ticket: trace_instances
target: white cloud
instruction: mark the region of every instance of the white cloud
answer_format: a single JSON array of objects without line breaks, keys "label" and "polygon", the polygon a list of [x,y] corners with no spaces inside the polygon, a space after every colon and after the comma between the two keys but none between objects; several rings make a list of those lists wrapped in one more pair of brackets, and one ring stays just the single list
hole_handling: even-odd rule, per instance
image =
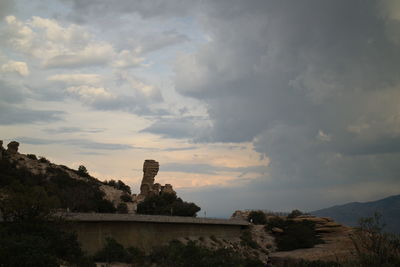
[{"label": "white cloud", "polygon": [[100,75],[96,74],[58,74],[50,76],[47,79],[48,81],[66,83],[64,84],[71,85],[97,85],[101,83],[102,79]]},{"label": "white cloud", "polygon": [[6,25],[2,30],[1,35],[4,41],[11,49],[33,57],[41,61],[44,67],[50,68],[65,67],[75,67],[99,65],[103,65],[111,62],[116,55],[113,47],[110,43],[98,40],[83,27],[73,24],[67,26],[63,26],[56,20],[34,16],[30,20],[22,21],[18,20],[15,16],[7,16],[5,19]]},{"label": "white cloud", "polygon": [[104,43],[92,43],[88,44],[81,50],[72,50],[59,54],[44,61],[44,66],[49,68],[66,67],[75,67],[90,66],[107,64],[113,57],[115,52],[114,51],[112,45],[102,42]]},{"label": "white cloud", "polygon": [[95,87],[84,85],[80,85],[82,86],[75,86],[69,87],[65,90],[69,93],[80,98],[81,99],[86,102],[91,102],[95,101],[99,99],[108,99],[113,98],[115,97],[104,88],[102,87]]},{"label": "white cloud", "polygon": [[28,65],[24,62],[19,61],[15,61],[11,60],[1,66],[1,70],[4,72],[15,72],[19,74],[21,76],[28,76],[30,72],[29,71]]},{"label": "white cloud", "polygon": [[122,50],[118,55],[112,64],[112,66],[119,68],[128,68],[142,66],[145,60],[145,58],[140,56],[138,51],[133,50],[135,51]]}]

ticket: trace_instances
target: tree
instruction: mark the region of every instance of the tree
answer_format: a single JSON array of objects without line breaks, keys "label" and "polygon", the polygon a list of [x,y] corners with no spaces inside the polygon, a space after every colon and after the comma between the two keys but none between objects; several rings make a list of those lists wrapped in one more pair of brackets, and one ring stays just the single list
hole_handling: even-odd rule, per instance
[{"label": "tree", "polygon": [[288,218],[295,218],[301,215],[304,215],[302,214],[304,213],[299,210],[296,209],[292,211],[288,216]]},{"label": "tree", "polygon": [[252,211],[249,213],[248,220],[249,221],[255,224],[266,224],[267,220],[264,212],[259,210],[260,211]]},{"label": "tree", "polygon": [[129,212],[128,211],[127,204],[125,203],[120,203],[119,205],[118,203],[117,209],[117,213],[125,214]]},{"label": "tree", "polygon": [[60,264],[67,262],[75,265],[84,266],[92,266],[91,262],[84,255],[80,247],[75,234],[61,231],[62,220],[53,214],[54,198],[48,195],[46,191],[42,188],[37,186],[31,187],[16,183],[3,189],[1,193],[0,209],[3,215],[4,222],[0,223],[0,260],[1,266],[60,266]]},{"label": "tree", "polygon": [[163,193],[160,195],[155,195],[147,197],[144,201],[138,204],[137,209],[137,213],[141,214],[164,215],[181,216],[196,217],[196,212],[200,211],[200,207],[193,203],[184,202],[182,199],[177,197],[176,194],[167,193]]},{"label": "tree", "polygon": [[375,213],[372,217],[362,218],[359,220],[359,224],[355,233],[351,236],[357,255],[357,263],[363,266],[400,266],[400,236],[383,232],[385,226],[381,220],[382,216],[378,213]]},{"label": "tree", "polygon": [[88,171],[86,167],[82,165],[81,164],[78,168],[78,171],[77,171],[79,175],[84,177],[88,177],[89,175]]}]

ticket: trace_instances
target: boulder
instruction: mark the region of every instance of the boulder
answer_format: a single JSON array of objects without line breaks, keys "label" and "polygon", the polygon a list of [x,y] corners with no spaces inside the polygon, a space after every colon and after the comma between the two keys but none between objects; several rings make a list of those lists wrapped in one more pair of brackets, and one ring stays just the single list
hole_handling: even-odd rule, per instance
[{"label": "boulder", "polygon": [[170,184],[165,184],[165,185],[161,187],[161,193],[163,193],[176,194],[176,193],[173,189],[172,185]]},{"label": "boulder", "polygon": [[10,142],[7,146],[8,147],[7,152],[10,154],[14,154],[18,153],[18,151],[19,143],[15,141]]}]

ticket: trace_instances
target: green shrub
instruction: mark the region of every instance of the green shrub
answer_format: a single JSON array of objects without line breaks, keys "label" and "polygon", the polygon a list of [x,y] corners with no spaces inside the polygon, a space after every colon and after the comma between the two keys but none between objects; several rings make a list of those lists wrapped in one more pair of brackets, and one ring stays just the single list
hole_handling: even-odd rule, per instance
[{"label": "green shrub", "polygon": [[296,209],[292,211],[287,217],[288,218],[295,218],[299,216],[303,215],[303,212],[300,211]]},{"label": "green shrub", "polygon": [[222,249],[213,250],[197,245],[194,241],[189,241],[186,245],[178,241],[172,241],[166,246],[156,248],[149,257],[150,263],[161,267],[185,267],[189,266],[198,267],[207,267],[211,266],[228,267],[234,266],[245,267],[260,267],[264,266],[262,262],[257,259],[241,257],[238,253],[231,249],[226,248]]},{"label": "green shrub", "polygon": [[162,193],[164,194],[146,197],[144,201],[138,204],[137,209],[137,213],[142,214],[161,215],[184,216],[192,217],[196,217],[196,213],[201,209],[193,203],[184,202],[182,199],[177,197],[176,194]]},{"label": "green shrub", "polygon": [[381,216],[379,213],[375,213],[373,217],[363,218],[359,219],[359,225],[355,233],[351,236],[356,252],[357,259],[354,264],[358,264],[360,266],[382,266],[389,267],[400,266],[400,236],[393,234],[383,232],[384,226],[381,220]]},{"label": "green shrub", "polygon": [[255,224],[266,224],[267,220],[264,212],[262,211],[252,211],[249,213],[248,220],[249,221]]},{"label": "green shrub", "polygon": [[108,237],[105,241],[105,245],[103,249],[97,252],[93,257],[95,261],[100,262],[108,262],[106,263],[115,262],[134,263],[139,264],[143,264],[145,255],[142,251],[138,249],[133,247],[125,248],[119,243],[115,239]]},{"label": "green shrub", "polygon": [[127,204],[125,203],[120,203],[119,205],[118,203],[117,209],[117,213],[125,214],[129,212],[128,211]]},{"label": "green shrub", "polygon": [[241,242],[241,243],[243,246],[247,246],[254,249],[260,248],[259,247],[258,243],[253,240],[250,230],[245,230],[244,232],[243,230],[241,237],[240,236]]},{"label": "green shrub", "polygon": [[129,186],[124,183],[124,182],[120,180],[116,181],[112,179],[108,181],[107,180],[103,182],[105,184],[113,187],[119,190],[121,190],[125,192],[129,195],[131,194],[131,190]]},{"label": "green shrub", "polygon": [[77,174],[83,177],[86,177],[90,176],[86,167],[82,165],[81,165],[78,167]]},{"label": "green shrub", "polygon": [[285,220],[279,217],[275,217],[268,220],[267,224],[265,229],[270,231],[275,227],[282,229],[284,233],[279,233],[275,234],[275,240],[277,244],[278,250],[286,251],[291,250],[302,248],[310,248],[315,245],[324,242],[317,235],[315,228],[315,222],[305,220],[298,222],[290,220]]},{"label": "green shrub", "polygon": [[120,197],[121,200],[125,202],[132,202],[132,197],[128,194],[122,194]]},{"label": "green shrub", "polygon": [[33,160],[37,160],[37,158],[35,154],[27,154],[26,156],[31,159]]},{"label": "green shrub", "polygon": [[39,162],[44,163],[49,163],[51,162],[44,157],[42,156],[39,157]]},{"label": "green shrub", "polygon": [[66,262],[76,266],[93,266],[92,262],[84,255],[80,247],[75,234],[64,232],[62,230],[62,221],[58,218],[53,216],[52,209],[55,205],[53,197],[49,196],[43,188],[26,186],[16,183],[2,189],[6,196],[0,202],[0,209],[3,215],[4,222],[0,224],[0,266],[60,266],[61,262]]}]

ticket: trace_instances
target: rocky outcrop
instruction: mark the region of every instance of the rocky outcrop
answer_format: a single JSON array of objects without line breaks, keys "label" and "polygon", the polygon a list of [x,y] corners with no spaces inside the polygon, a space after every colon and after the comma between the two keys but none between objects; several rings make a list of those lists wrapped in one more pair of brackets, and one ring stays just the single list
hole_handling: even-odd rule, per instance
[{"label": "rocky outcrop", "polygon": [[159,170],[159,164],[157,161],[153,160],[145,160],[143,167],[143,177],[140,188],[140,194],[144,196],[147,196],[153,194],[154,188],[154,183],[155,177],[157,174]]},{"label": "rocky outcrop", "polygon": [[164,193],[169,193],[176,194],[171,184],[166,184],[162,186],[158,183],[154,183],[155,179],[155,177],[158,173],[159,169],[159,164],[157,161],[153,160],[145,160],[143,167],[143,176],[140,188],[140,194],[136,197],[136,202],[140,202],[144,200],[147,196],[158,195]]},{"label": "rocky outcrop", "polygon": [[15,141],[10,142],[7,146],[8,147],[7,152],[10,154],[14,154],[18,153],[18,151],[19,143]]},{"label": "rocky outcrop", "polygon": [[333,219],[325,217],[317,217],[309,215],[303,215],[287,220],[298,221],[311,221],[315,223],[315,230],[320,237],[325,242],[322,244],[318,244],[312,248],[302,249],[298,249],[290,251],[284,251],[274,252],[270,255],[275,266],[289,266],[301,260],[307,260],[312,261],[316,260],[325,261],[345,261],[353,257],[354,250],[354,246],[350,238],[351,233],[353,233],[353,229],[333,221]]}]

